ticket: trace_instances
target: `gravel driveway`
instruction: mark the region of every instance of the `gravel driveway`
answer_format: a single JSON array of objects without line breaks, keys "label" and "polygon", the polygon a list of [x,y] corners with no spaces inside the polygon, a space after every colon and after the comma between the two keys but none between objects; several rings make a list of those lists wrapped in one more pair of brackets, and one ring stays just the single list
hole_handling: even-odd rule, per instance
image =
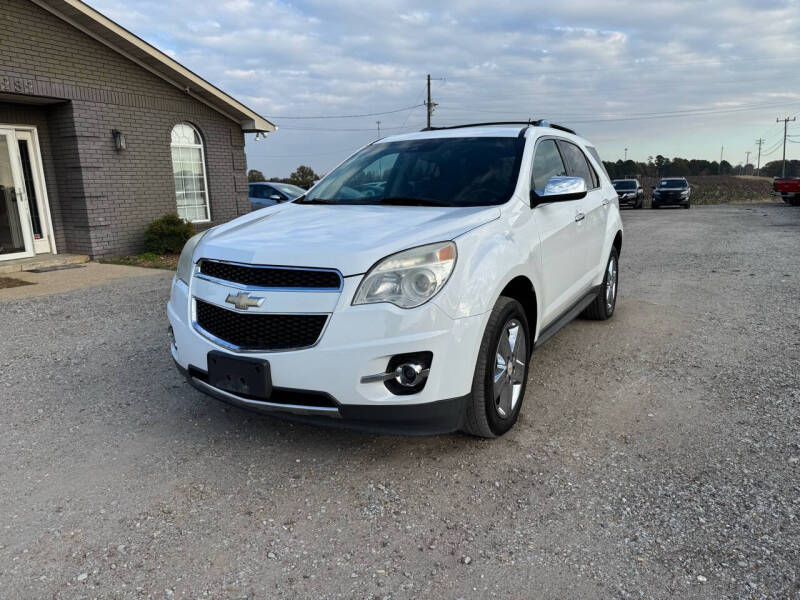
[{"label": "gravel driveway", "polygon": [[526,401],[517,428],[500,440],[484,441],[460,435],[408,439],[293,425],[222,405],[185,385],[174,369],[165,342],[165,305],[170,274],[161,273],[56,295],[0,303],[0,598],[721,598],[800,598],[800,209],[776,204],[625,212],[620,297],[615,317],[606,324],[577,320],[534,354]]}]

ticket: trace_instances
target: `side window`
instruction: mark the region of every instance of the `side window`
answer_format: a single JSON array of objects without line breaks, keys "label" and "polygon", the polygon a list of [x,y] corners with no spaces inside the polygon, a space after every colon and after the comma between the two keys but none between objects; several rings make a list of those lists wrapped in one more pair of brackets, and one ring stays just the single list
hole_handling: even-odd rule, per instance
[{"label": "side window", "polygon": [[578,146],[569,142],[561,141],[560,144],[570,176],[581,177],[585,180],[588,189],[593,189],[598,187],[597,175],[589,164],[585,156]]},{"label": "side window", "polygon": [[[599,155],[595,147],[591,146],[587,146],[587,150],[595,160],[609,180],[610,178],[604,164]],[[592,166],[590,162],[590,167]],[[598,185],[599,187],[599,180]]]},{"label": "side window", "polygon": [[562,176],[566,176],[566,170],[557,146],[555,140],[551,139],[547,139],[540,142],[536,147],[532,170],[532,187],[538,193],[542,193],[547,182],[551,177]]}]

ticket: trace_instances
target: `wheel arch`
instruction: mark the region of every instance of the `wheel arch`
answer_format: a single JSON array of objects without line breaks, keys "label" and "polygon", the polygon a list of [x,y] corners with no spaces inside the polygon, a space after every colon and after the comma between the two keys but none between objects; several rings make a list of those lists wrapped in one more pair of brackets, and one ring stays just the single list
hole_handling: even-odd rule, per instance
[{"label": "wheel arch", "polygon": [[538,311],[538,301],[536,292],[532,282],[526,275],[517,275],[508,282],[503,288],[499,295],[515,299],[520,303],[525,311],[528,322],[530,341],[532,345],[537,333]]},{"label": "wheel arch", "polygon": [[621,254],[622,242],[622,231],[618,230],[611,245],[617,250],[617,254],[618,258]]}]

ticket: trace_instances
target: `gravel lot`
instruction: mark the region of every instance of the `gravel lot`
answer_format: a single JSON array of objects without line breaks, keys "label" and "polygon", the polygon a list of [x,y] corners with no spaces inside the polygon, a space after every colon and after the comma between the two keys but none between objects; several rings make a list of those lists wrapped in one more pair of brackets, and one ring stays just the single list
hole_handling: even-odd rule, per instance
[{"label": "gravel lot", "polygon": [[223,405],[187,387],[175,371],[165,343],[165,304],[170,275],[162,272],[51,296],[0,302],[0,516],[0,598],[721,598],[800,598],[800,209],[773,204],[625,212],[620,298],[614,319],[604,324],[576,320],[534,355],[527,398],[517,428],[500,440],[484,441],[457,435],[421,439],[377,436],[290,424]]}]

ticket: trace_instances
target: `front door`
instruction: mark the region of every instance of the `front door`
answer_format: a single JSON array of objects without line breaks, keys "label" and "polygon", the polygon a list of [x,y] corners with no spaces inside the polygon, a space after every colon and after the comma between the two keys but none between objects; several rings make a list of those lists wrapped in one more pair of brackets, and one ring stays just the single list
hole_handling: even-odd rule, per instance
[{"label": "front door", "polygon": [[19,147],[14,129],[0,128],[0,260],[28,257],[34,255],[33,235],[19,156]]},{"label": "front door", "polygon": [[[533,213],[540,241],[543,282],[541,291],[543,311],[540,320],[543,328],[567,310],[580,298],[584,266],[581,257],[580,243],[582,238],[582,200],[547,202],[544,197],[543,202],[536,207]],[[537,142],[532,167],[531,188],[541,196],[550,177],[564,176],[568,173],[555,139],[547,137]]]}]

